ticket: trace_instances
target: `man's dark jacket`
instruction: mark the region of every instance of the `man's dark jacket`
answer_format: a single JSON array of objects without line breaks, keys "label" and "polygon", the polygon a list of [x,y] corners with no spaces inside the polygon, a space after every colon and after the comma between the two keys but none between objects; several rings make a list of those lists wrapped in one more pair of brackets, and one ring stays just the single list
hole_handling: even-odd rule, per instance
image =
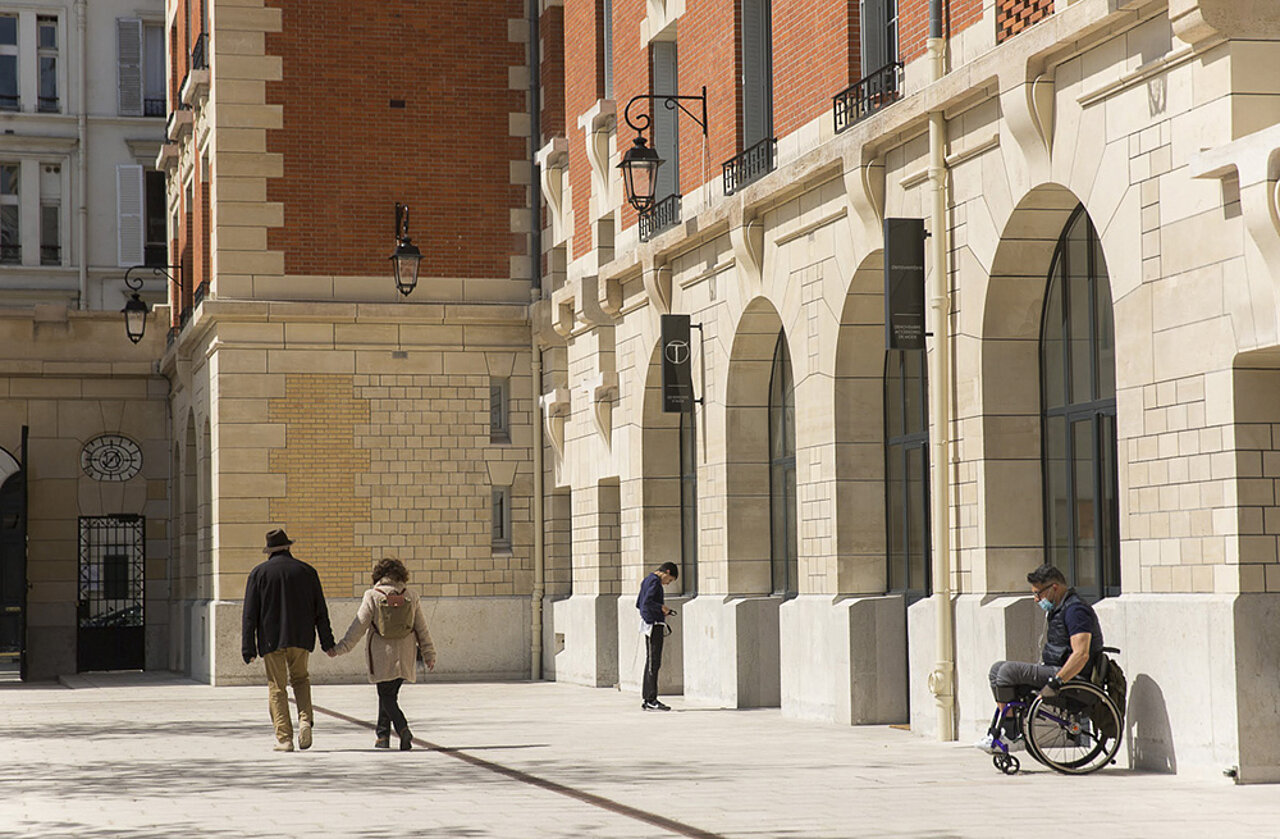
[{"label": "man's dark jacket", "polygon": [[665,619],[662,609],[664,602],[664,592],[662,582],[657,573],[650,573],[643,579],[637,599],[637,607],[644,622],[651,624],[665,623]]},{"label": "man's dark jacket", "polygon": [[242,626],[242,655],[247,664],[254,656],[262,656],[279,649],[296,647],[314,651],[316,631],[320,634],[321,650],[329,651],[335,644],[319,575],[312,566],[293,557],[288,550],[276,553],[251,571],[246,585]]}]

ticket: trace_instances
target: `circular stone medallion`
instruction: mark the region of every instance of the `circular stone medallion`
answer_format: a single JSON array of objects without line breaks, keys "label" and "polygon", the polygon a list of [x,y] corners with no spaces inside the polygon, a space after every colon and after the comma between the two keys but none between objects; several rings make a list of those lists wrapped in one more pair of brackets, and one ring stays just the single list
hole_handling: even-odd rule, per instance
[{"label": "circular stone medallion", "polygon": [[137,444],[131,440],[120,435],[109,434],[99,436],[86,443],[82,451],[81,464],[85,473],[93,479],[101,481],[126,481],[137,475],[142,467],[142,453]]}]

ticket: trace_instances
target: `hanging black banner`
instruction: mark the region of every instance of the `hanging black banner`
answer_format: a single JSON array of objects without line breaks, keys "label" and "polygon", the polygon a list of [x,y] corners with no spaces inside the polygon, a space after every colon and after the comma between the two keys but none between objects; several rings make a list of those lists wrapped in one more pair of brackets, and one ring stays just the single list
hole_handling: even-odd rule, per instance
[{"label": "hanging black banner", "polygon": [[900,350],[925,350],[924,219],[886,218],[884,222],[885,314],[886,348]]},{"label": "hanging black banner", "polygon": [[690,315],[664,314],[661,318],[661,346],[662,358],[661,379],[663,412],[671,413],[692,410],[694,400],[691,371]]}]

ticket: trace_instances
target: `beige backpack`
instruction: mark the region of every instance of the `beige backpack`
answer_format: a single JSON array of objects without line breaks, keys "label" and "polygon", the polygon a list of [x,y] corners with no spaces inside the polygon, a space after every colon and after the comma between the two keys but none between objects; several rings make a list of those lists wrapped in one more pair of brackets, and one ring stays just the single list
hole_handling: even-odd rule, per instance
[{"label": "beige backpack", "polygon": [[373,620],[374,627],[378,634],[389,640],[400,639],[410,634],[414,627],[414,604],[404,591],[388,594],[375,590]]}]

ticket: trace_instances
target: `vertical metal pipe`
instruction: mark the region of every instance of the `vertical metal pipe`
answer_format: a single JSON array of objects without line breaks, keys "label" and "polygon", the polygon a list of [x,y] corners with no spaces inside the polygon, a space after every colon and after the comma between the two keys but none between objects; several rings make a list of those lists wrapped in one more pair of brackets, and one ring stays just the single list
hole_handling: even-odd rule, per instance
[{"label": "vertical metal pipe", "polygon": [[[933,270],[933,288],[931,306],[934,316],[934,365],[930,373],[931,394],[930,403],[933,415],[932,462],[933,585],[936,604],[936,664],[929,678],[929,686],[936,699],[938,738],[944,741],[956,740],[955,699],[954,615],[951,586],[950,521],[950,412],[951,352],[948,253],[946,210],[945,115],[939,110],[929,113],[929,160],[928,173],[931,195],[931,259]],[[937,81],[944,74],[946,45],[943,36],[941,0],[930,0],[930,35],[927,45],[933,81]]]},{"label": "vertical metal pipe", "polygon": [[533,306],[541,297],[541,206],[542,202],[540,172],[536,157],[541,140],[540,27],[540,0],[529,0],[529,61],[530,83],[529,104],[531,115],[530,146],[531,177],[530,198],[531,228],[530,238],[531,286],[530,297],[532,429],[531,442],[533,449],[533,515],[534,533],[531,608],[530,676],[533,681],[542,679],[542,611],[545,587],[544,492],[542,424],[539,398],[542,391],[542,354],[533,320]]},{"label": "vertical metal pipe", "polygon": [[88,41],[86,0],[76,0],[75,9],[78,34],[79,91],[77,106],[77,178],[76,193],[77,215],[77,230],[76,234],[77,248],[79,292],[79,309],[89,308],[88,293],[88,272],[89,258],[87,250],[88,209],[87,204],[88,150],[87,146],[88,136],[87,114],[88,108],[87,83]]}]

